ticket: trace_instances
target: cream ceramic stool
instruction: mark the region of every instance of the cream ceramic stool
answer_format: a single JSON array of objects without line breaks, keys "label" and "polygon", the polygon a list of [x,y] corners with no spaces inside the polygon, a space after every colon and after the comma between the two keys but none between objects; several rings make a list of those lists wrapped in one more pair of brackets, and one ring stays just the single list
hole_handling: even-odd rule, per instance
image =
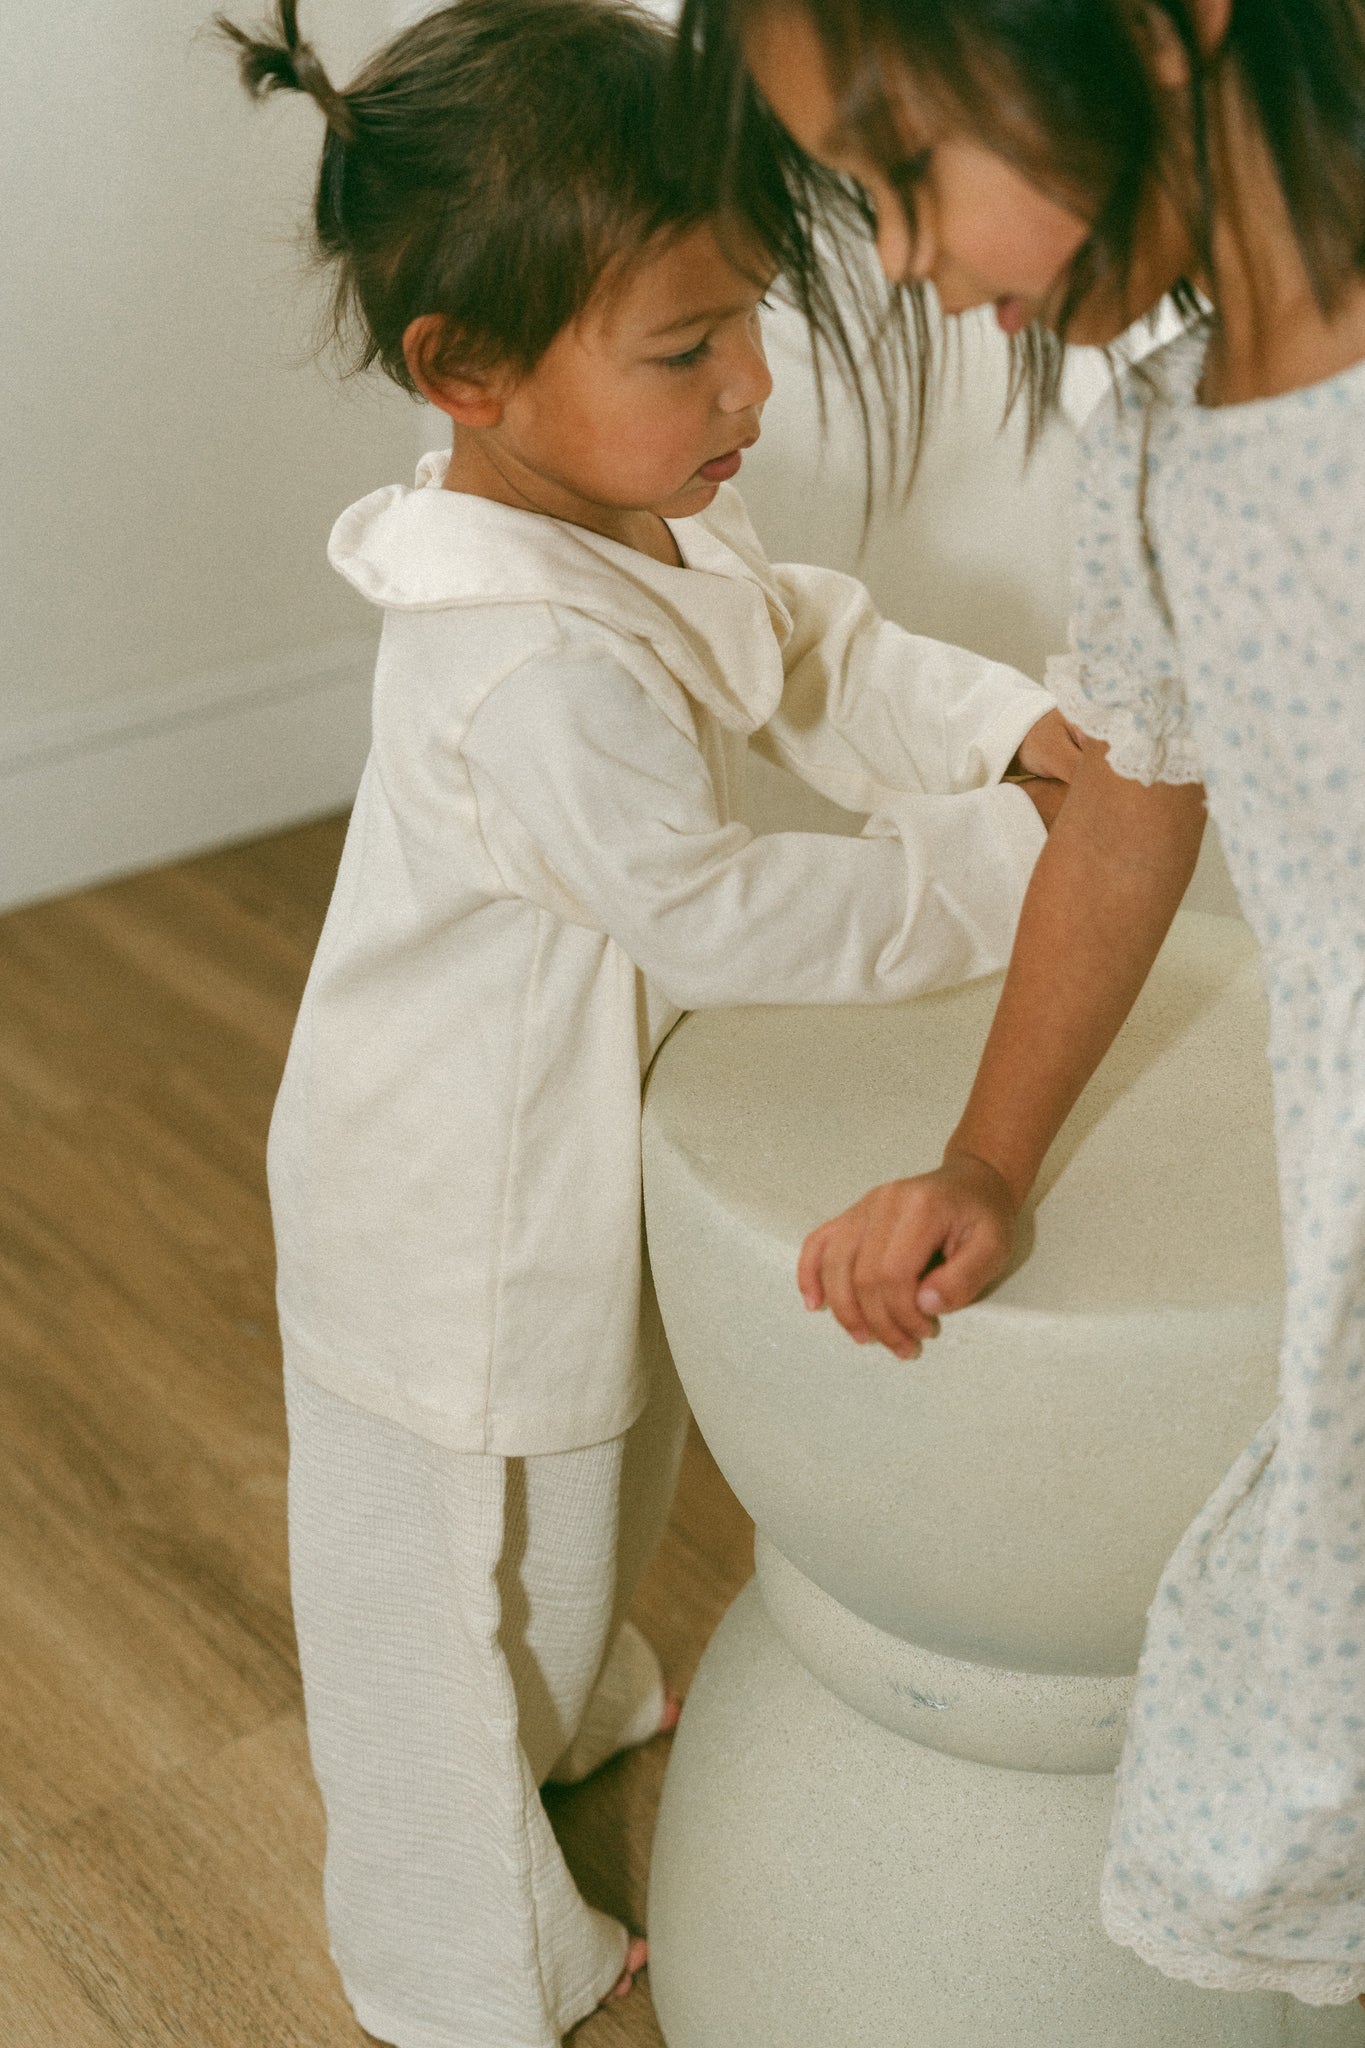
[{"label": "cream ceramic stool", "polygon": [[917,1364],[853,1345],[829,1318],[805,1312],[793,1282],[803,1232],[878,1181],[934,1164],[964,1100],[998,992],[993,980],[889,1010],[758,1010],[692,1015],[659,1057],[645,1113],[646,1207],[653,1271],[676,1362],[709,1445],[758,1526],[757,1572],[714,1636],[685,1706],[659,1814],[650,1891],[651,1988],[669,2048],[1339,2048],[1365,2041],[1359,2008],[1308,2009],[1285,1997],[1218,1995],[1168,1981],[1104,1938],[1096,1903],[1111,1791],[1148,1600],[1179,1533],[1272,1406],[1281,1282],[1263,1010],[1253,944],[1238,920],[1183,913],[1133,1018],[1050,1154],[1016,1267],[989,1300],[951,1319]]}]

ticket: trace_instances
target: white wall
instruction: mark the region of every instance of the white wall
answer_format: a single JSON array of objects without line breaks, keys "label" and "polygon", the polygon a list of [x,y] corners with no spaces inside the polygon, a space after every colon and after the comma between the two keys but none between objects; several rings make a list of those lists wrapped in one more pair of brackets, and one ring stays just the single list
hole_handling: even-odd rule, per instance
[{"label": "white wall", "polygon": [[[209,0],[86,0],[79,11],[42,0],[7,0],[0,85],[0,308],[0,400],[5,420],[0,512],[0,906],[344,803],[363,757],[376,619],[324,562],[330,521],[356,495],[409,471],[414,409],[402,395],[371,379],[341,389],[307,358],[318,293],[302,276],[296,234],[306,215],[322,129],[315,108],[295,96],[253,110],[216,42],[196,40]],[[342,76],[389,29],[387,0],[320,0],[311,13],[324,59]]]},{"label": "white wall", "polygon": [[1004,340],[990,322],[976,315],[960,323],[960,376],[949,376],[910,499],[880,503],[866,545],[862,546],[863,464],[859,423],[836,380],[829,379],[830,427],[824,448],[818,442],[808,346],[795,317],[780,308],[767,315],[766,334],[775,383],[758,448],[746,457],[741,485],[774,555],[799,559],[814,554],[863,576],[883,609],[923,632],[961,641],[1041,676],[1046,655],[1066,645],[1073,435],[1064,421],[1051,427],[1026,466],[1022,416],[1001,430],[1007,360]]},{"label": "white wall", "polygon": [[[239,88],[230,55],[201,35],[210,0],[86,0],[79,17],[47,0],[7,0],[0,86],[0,398],[6,425],[0,504],[0,908],[335,808],[349,800],[364,756],[376,617],[326,566],[325,540],[335,514],[367,489],[410,474],[415,447],[436,445],[446,426],[374,375],[343,386],[307,358],[320,296],[299,255],[322,133],[317,110],[295,95],[253,109]],[[1071,433],[1059,424],[1024,471],[1020,423],[998,433],[1005,352],[989,323],[966,336],[962,390],[949,398],[908,509],[882,513],[861,556],[861,452],[850,410],[833,392],[830,440],[821,454],[804,337],[779,313],[769,329],[778,387],[742,482],[771,552],[861,568],[885,609],[921,630],[954,638],[1037,673],[1065,635]],[[339,81],[422,0],[305,0],[304,27]],[[846,817],[759,767],[755,823],[849,825]],[[254,21],[262,0],[242,0],[237,16]]]}]

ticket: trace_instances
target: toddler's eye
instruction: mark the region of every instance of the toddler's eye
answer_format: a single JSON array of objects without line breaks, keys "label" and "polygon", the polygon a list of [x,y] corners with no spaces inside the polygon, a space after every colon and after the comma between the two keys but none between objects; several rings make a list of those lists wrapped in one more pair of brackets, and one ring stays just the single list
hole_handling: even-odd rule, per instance
[{"label": "toddler's eye", "polygon": [[704,337],[698,344],[686,351],[659,359],[664,366],[674,369],[687,369],[697,365],[706,359],[710,352],[710,337]]}]

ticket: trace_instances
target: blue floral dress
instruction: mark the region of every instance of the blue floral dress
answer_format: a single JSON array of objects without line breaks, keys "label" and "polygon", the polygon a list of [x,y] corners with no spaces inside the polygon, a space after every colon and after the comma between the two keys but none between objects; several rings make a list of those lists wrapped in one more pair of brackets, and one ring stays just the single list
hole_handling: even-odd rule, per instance
[{"label": "blue floral dress", "polygon": [[1048,678],[1070,717],[1109,744],[1112,766],[1141,783],[1203,781],[1244,912],[1261,945],[1268,1002],[1287,1292],[1278,1409],[1187,1532],[1161,1580],[1151,1611],[1116,1800],[1101,1900],[1107,1932],[1168,1974],[1214,1988],[1284,1990],[1311,2004],[1346,2002],[1365,1988],[1365,363],[1311,389],[1215,410],[1195,402],[1205,339],[1187,335],[1146,360],[1096,412],[1082,437],[1075,651]]}]

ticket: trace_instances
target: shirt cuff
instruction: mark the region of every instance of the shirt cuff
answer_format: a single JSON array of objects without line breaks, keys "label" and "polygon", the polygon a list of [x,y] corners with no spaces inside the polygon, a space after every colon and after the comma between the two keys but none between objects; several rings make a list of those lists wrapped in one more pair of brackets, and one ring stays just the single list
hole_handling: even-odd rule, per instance
[{"label": "shirt cuff", "polygon": [[1014,692],[985,729],[973,737],[973,747],[987,767],[987,783],[999,782],[1027,735],[1040,720],[1057,706],[1054,697],[1040,686],[1032,685]]}]

